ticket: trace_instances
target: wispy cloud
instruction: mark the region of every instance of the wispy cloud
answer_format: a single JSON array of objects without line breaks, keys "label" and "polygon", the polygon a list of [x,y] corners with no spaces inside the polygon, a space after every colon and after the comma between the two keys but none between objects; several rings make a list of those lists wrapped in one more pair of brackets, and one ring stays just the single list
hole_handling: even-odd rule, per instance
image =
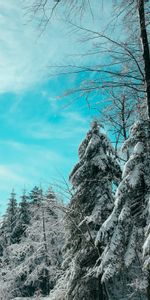
[{"label": "wispy cloud", "polygon": [[17,166],[13,165],[4,165],[0,164],[0,176],[1,186],[9,187],[8,186],[8,182],[10,185],[10,182],[13,189],[13,187],[16,183],[16,182],[20,184],[25,184],[30,182],[23,176],[19,174],[17,173],[19,173],[17,169]]},{"label": "wispy cloud", "polygon": [[52,140],[57,140],[61,141],[67,139],[69,142],[69,138],[73,139],[74,141],[79,135],[81,136],[86,133],[87,126],[89,123],[89,118],[81,115],[80,113],[75,112],[71,112],[67,111],[69,112],[63,112],[59,115],[59,119],[61,120],[57,121],[53,120],[53,122],[46,122],[42,121],[32,122],[30,123],[30,127],[25,129],[25,134],[35,139],[47,139],[51,141]]},{"label": "wispy cloud", "polygon": [[[50,32],[45,32],[41,38],[38,38],[38,34],[35,30],[33,24],[29,23],[25,17],[22,2],[19,0],[14,1],[10,0],[4,1],[0,0],[0,92],[16,92],[31,88],[35,84],[39,83],[48,76],[48,65],[63,56],[66,48],[65,43],[63,49],[61,44],[63,40],[62,32],[61,35],[57,27],[57,22],[50,27]],[[60,54],[60,49],[62,50]]]},{"label": "wispy cloud", "polygon": [[[76,43],[80,35],[75,29],[69,30],[67,24],[61,20],[61,16],[54,16],[52,20],[40,38],[37,30],[36,21],[28,22],[28,18],[25,13],[25,4],[29,1],[9,0],[6,1],[0,0],[0,92],[17,92],[28,89],[44,80],[48,78],[49,70],[48,66],[56,64],[60,65],[64,63],[64,57],[66,65],[67,61],[74,63],[75,61],[78,63],[82,62],[83,57],[74,57],[67,59],[68,55],[80,52],[84,52],[84,48],[86,48],[86,44]],[[105,14],[101,13],[101,19],[98,15],[89,25],[94,27],[94,23],[102,25],[104,16],[109,15],[109,10],[110,6],[107,5],[107,9],[104,8]],[[96,16],[97,12],[96,7],[102,8],[98,5],[94,6],[94,13]],[[84,26],[88,26],[87,20]],[[90,18],[86,18],[89,23]],[[30,5],[33,2],[29,0]]]},{"label": "wispy cloud", "polygon": [[[53,64],[56,62],[61,62],[63,57],[68,49],[68,43],[65,43],[66,37],[65,33],[59,30],[60,21],[55,20],[43,34],[39,39],[34,23],[29,23],[24,15],[25,12],[21,0],[8,0],[6,1],[0,0],[0,92],[17,92],[28,89],[46,79],[47,79],[49,71],[48,66]],[[69,53],[71,48],[70,46]]]}]

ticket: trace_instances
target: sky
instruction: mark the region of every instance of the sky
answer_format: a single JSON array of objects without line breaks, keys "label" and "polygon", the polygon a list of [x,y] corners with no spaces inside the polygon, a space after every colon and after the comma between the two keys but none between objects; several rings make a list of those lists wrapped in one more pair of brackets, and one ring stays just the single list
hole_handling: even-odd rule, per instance
[{"label": "sky", "polygon": [[[78,147],[89,128],[91,122],[96,113],[94,109],[90,109],[81,94],[76,100],[75,96],[61,97],[64,92],[71,87],[79,85],[81,77],[77,76],[72,76],[60,77],[59,75],[51,76],[51,66],[72,63],[78,63],[83,62],[83,56],[73,55],[78,53],[82,53],[86,50],[88,46],[81,42],[81,37],[78,32],[74,31],[62,20],[62,15],[55,14],[43,33],[38,25],[39,20],[31,18],[27,13],[25,2],[27,1],[15,0],[0,1],[0,213],[4,213],[11,190],[14,188],[18,198],[23,189],[31,190],[36,185],[41,185],[44,189],[50,185],[55,188],[60,185],[63,177],[67,180],[70,173],[74,165],[78,160],[77,152]],[[101,21],[96,16],[94,22],[91,16],[85,19],[88,26],[102,26],[104,18],[110,15],[109,4],[103,11]],[[96,5],[95,14],[98,14]]]}]

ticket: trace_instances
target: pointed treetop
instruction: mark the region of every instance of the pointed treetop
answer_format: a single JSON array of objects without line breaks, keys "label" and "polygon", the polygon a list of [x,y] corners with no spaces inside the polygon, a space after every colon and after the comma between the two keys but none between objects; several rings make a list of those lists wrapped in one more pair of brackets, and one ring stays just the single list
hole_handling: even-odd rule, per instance
[{"label": "pointed treetop", "polygon": [[22,202],[26,202],[29,197],[27,196],[26,191],[24,188],[21,196],[20,195],[21,201]]},{"label": "pointed treetop", "polygon": [[97,131],[98,129],[98,132],[100,128],[103,128],[103,126],[100,122],[99,120],[95,119],[91,122],[91,128],[92,130],[96,130]]},{"label": "pointed treetop", "polygon": [[16,195],[15,191],[14,193],[14,189],[13,187],[11,194],[10,195],[10,199],[15,199]]}]

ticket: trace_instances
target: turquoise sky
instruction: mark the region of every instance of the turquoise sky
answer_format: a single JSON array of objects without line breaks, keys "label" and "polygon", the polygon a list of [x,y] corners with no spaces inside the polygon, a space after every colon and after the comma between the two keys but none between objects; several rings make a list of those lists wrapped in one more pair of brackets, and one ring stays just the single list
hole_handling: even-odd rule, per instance
[{"label": "turquoise sky", "polygon": [[[61,181],[63,176],[67,179],[70,172],[73,166],[77,161],[77,153],[78,147],[89,127],[90,122],[97,113],[94,109],[89,110],[87,104],[81,94],[77,101],[74,95],[63,99],[60,97],[69,87],[78,86],[80,82],[80,75],[63,78],[58,76],[50,77],[51,70],[50,66],[70,63],[75,64],[86,63],[87,58],[83,58],[83,56],[74,56],[74,54],[83,53],[88,49],[89,45],[81,42],[81,34],[72,30],[61,19],[62,16],[55,16],[40,38],[37,25],[35,21],[29,22],[29,18],[24,13],[24,9],[25,3],[20,0],[7,0],[5,4],[4,0],[0,0],[0,114],[0,213],[4,212],[9,195],[13,187],[19,196],[24,187],[29,191],[35,185],[42,185],[45,189],[49,184],[56,186]],[[99,6],[95,6],[95,21],[91,18],[85,18],[87,26],[102,26],[104,19],[109,17],[110,11],[109,3],[107,4],[100,20],[97,17]],[[95,107],[95,102],[90,106]]]}]

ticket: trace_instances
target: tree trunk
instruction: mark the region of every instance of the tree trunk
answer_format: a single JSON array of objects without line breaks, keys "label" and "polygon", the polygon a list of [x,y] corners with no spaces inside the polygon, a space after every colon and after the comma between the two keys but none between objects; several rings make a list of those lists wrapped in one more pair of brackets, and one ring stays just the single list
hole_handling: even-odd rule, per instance
[{"label": "tree trunk", "polygon": [[[50,283],[49,281],[50,277],[49,272],[46,268],[43,272],[45,272],[41,275],[43,275],[43,279],[41,283],[42,293],[43,291],[44,295],[48,295],[50,290]],[[43,232],[43,236],[45,251],[45,262],[46,266],[49,266],[50,264],[48,257],[48,253],[47,240],[46,232],[45,219],[44,209],[43,207],[42,214]]]},{"label": "tree trunk", "polygon": [[44,242],[45,254],[45,262],[48,267],[49,264],[48,258],[48,254],[47,239],[46,234],[45,219],[44,209],[43,207],[42,215],[43,229],[43,238]]},{"label": "tree trunk", "polygon": [[143,55],[145,78],[145,87],[147,102],[147,106],[148,118],[150,118],[150,55],[148,39],[146,27],[145,15],[145,11],[144,4],[145,0],[138,0],[138,12],[139,16],[140,26],[141,42],[143,51]]},{"label": "tree trunk", "polygon": [[149,286],[147,288],[147,296],[148,300],[150,300],[150,283]]},{"label": "tree trunk", "polygon": [[[138,5],[138,9],[140,24],[141,40],[143,52],[144,69],[145,73],[145,87],[147,102],[147,107],[148,117],[150,120],[150,55],[148,38],[147,34],[145,16],[145,10],[144,6],[145,2],[144,0],[139,0]],[[149,284],[147,288],[147,296],[148,300],[150,300],[150,278],[149,280]]]},{"label": "tree trunk", "polygon": [[150,273],[149,271],[149,275],[148,284],[149,282],[147,289],[147,299],[150,300]]}]

